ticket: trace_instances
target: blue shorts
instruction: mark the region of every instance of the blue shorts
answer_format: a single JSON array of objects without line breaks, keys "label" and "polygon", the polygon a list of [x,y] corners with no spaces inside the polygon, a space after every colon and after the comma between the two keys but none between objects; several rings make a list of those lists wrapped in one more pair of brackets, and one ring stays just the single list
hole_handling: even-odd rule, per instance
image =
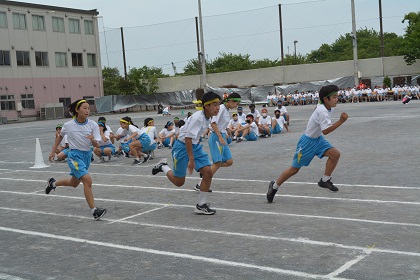
[{"label": "blue shorts", "polygon": [[251,141],[255,141],[259,138],[258,137],[254,131],[252,131],[244,137],[246,140]]},{"label": "blue shorts", "polygon": [[139,136],[136,140],[139,140],[143,148],[144,147],[148,147],[150,145],[151,141],[150,137],[145,133],[143,133],[143,134]]},{"label": "blue shorts", "polygon": [[165,147],[169,147],[170,143],[170,138],[165,138],[162,142],[162,143]]},{"label": "blue shorts", "polygon": [[115,153],[115,148],[113,144],[107,144],[109,145],[100,146],[101,152],[101,156],[107,156],[104,153],[104,149],[107,148],[111,149],[111,154],[114,155]]},{"label": "blue shorts", "polygon": [[130,151],[130,149],[129,144],[133,141],[130,139],[129,141],[125,142],[121,142],[120,145],[122,149],[124,152],[129,153]]},{"label": "blue shorts", "polygon": [[147,147],[143,146],[142,147],[142,152],[145,153],[153,151],[157,148],[157,144],[156,142],[152,144],[149,144]]},{"label": "blue shorts", "polygon": [[[186,150],[186,146],[182,141],[176,140],[173,146],[172,152],[173,166],[173,172],[174,176],[183,178],[187,176],[186,175],[188,164],[189,158]],[[203,167],[212,165],[211,164],[208,156],[205,152],[200,144],[193,144],[192,146],[195,165],[196,172],[198,171]]]},{"label": "blue shorts", "polygon": [[211,133],[208,142],[213,163],[221,162],[223,163],[230,159],[232,159],[232,157],[228,144],[226,136],[226,133],[221,133],[222,136],[226,143],[226,145],[222,146],[219,141],[219,139],[216,133]]},{"label": "blue shorts", "polygon": [[282,130],[281,129],[279,124],[277,123],[275,127],[272,129],[272,133],[274,134],[278,134],[281,133]]},{"label": "blue shorts", "polygon": [[87,174],[88,174],[88,170],[91,163],[92,154],[92,150],[86,151],[82,151],[73,149],[69,151],[67,163],[71,170],[70,175],[75,177],[80,180],[81,177]]},{"label": "blue shorts", "polygon": [[334,147],[321,135],[319,138],[313,138],[309,137],[303,134],[297,144],[296,151],[293,160],[292,166],[296,168],[300,168],[304,166],[308,166],[312,160],[316,156],[322,159],[324,152]]}]

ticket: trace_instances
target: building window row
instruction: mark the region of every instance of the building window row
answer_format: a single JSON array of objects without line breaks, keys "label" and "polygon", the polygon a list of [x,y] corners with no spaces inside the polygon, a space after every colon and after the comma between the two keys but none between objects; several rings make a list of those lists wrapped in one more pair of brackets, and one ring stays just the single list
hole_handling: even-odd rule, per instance
[{"label": "building window row", "polygon": [[[5,110],[16,110],[16,103],[14,97],[14,95],[0,95],[0,107],[2,111]],[[21,94],[21,104],[23,109],[35,109],[35,107],[34,94]]]},{"label": "building window row", "polygon": [[[26,14],[22,13],[12,13],[13,23],[13,28],[16,29],[26,30],[27,28]],[[45,31],[45,17],[40,15],[32,15],[32,24],[33,30],[40,31]],[[52,28],[53,32],[58,32],[65,33],[64,18],[60,17],[52,17]],[[80,19],[68,18],[69,29],[69,33],[81,34],[80,25]],[[85,34],[94,35],[94,26],[92,20],[84,20],[84,24]],[[6,12],[0,11],[0,28],[8,28],[7,17]]]},{"label": "building window row", "polygon": [[[18,66],[30,66],[30,51],[16,51],[16,61]],[[36,66],[49,66],[48,52],[35,51],[35,58]],[[67,58],[67,52],[55,52],[55,63],[56,67],[68,67]],[[72,67],[83,67],[83,53],[71,53],[72,63]],[[10,55],[10,51],[6,51],[0,50],[0,66],[11,66]],[[95,67],[97,66],[95,53],[87,53],[87,67]]]}]

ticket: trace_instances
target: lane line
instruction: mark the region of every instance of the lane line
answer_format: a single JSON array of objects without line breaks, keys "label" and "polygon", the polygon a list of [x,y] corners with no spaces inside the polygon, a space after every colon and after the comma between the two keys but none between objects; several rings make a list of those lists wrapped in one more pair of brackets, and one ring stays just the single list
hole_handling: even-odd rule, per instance
[{"label": "lane line", "polygon": [[[388,249],[370,248],[363,247],[338,243],[329,242],[312,240],[307,238],[292,238],[251,234],[247,233],[233,232],[205,229],[206,233],[208,233],[252,239],[257,239],[279,241],[283,241],[307,245],[331,247],[335,247],[344,249],[361,251],[365,254],[369,254],[373,252],[379,253],[403,255],[407,256],[420,257],[420,252],[412,252]],[[190,228],[186,227],[157,224],[122,220],[116,220],[105,218],[100,219],[103,221],[142,226],[143,227],[148,227],[166,229],[177,230],[191,232],[196,232],[203,233],[203,228]],[[63,217],[75,218],[79,219],[92,220],[90,217],[67,214],[60,214],[35,210],[22,209],[14,208],[0,207],[0,210],[13,211],[54,216]]]},{"label": "lane line", "polygon": [[117,220],[107,223],[110,224],[117,223],[123,221],[136,217],[149,213],[159,210],[163,209],[169,206],[170,205],[167,205],[160,207],[143,212],[127,217]]},{"label": "lane line", "polygon": [[[363,199],[352,198],[332,197],[306,196],[301,195],[279,194],[278,193],[277,197],[284,197],[304,199],[330,200],[336,201],[355,202],[371,203],[388,204],[402,204],[407,205],[420,206],[420,202],[399,201],[393,200],[385,200]],[[109,184],[95,183],[93,184],[96,186],[128,188],[149,189],[157,190],[174,191],[179,191],[196,192],[193,189],[171,188],[141,186],[133,186]],[[218,191],[214,194],[225,194],[242,195],[265,196],[265,193],[238,192],[226,191]],[[14,179],[16,178],[0,178],[0,180],[16,181],[33,182],[41,182],[46,183],[46,180]],[[41,190],[37,190],[37,192]]]},{"label": "lane line", "polygon": [[333,272],[325,276],[328,277],[336,277],[350,268],[350,267],[359,262],[365,258],[371,253],[369,252],[365,254],[363,254],[354,259],[349,261],[339,268]]},{"label": "lane line", "polygon": [[[16,229],[14,228],[0,227],[1,231],[9,232],[45,238],[60,240],[77,243],[88,244],[98,246],[144,253],[184,259],[209,263],[226,266],[243,268],[260,270],[261,271],[294,276],[313,279],[326,279],[325,275],[314,274],[298,271],[282,269],[274,267],[262,266],[240,262],[231,261],[220,259],[189,254],[145,248],[132,246],[123,245],[107,242],[103,242],[86,239],[77,238],[68,236],[58,235],[42,232]],[[345,278],[329,277],[327,279],[343,279]]]},{"label": "lane line", "polygon": [[[379,185],[353,184],[335,183],[333,185],[340,186],[351,187],[372,188],[395,189],[399,189],[416,190],[420,191],[420,187],[391,186]],[[26,172],[24,173],[32,172],[54,174],[64,174],[68,175],[70,173],[67,171],[56,171],[52,172],[47,170],[35,170],[31,169],[27,170],[5,169],[0,169],[0,170],[16,172]],[[234,182],[243,181],[259,183],[266,183],[268,188],[269,181],[265,180],[247,179],[242,178],[238,179],[226,178],[212,178],[213,181],[230,181]],[[144,175],[128,174],[124,174],[125,177],[132,177],[143,178],[141,177],[150,178],[166,178],[166,176],[156,175]],[[109,176],[113,176],[111,177],[122,175],[119,173],[110,173],[108,172],[104,173],[92,172],[88,173],[92,175]],[[288,181],[284,184],[313,185],[317,185],[317,183],[311,182]],[[188,177],[187,175],[186,179],[191,179],[202,180],[198,177]],[[144,165],[143,167],[152,167],[153,165],[148,166]],[[117,165],[115,166],[121,167],[121,165]],[[1,179],[8,179],[6,178],[0,178]],[[32,162],[26,162],[29,163],[34,163]],[[10,161],[6,163],[11,163]],[[57,164],[62,164],[61,162]],[[104,164],[103,166],[108,166]],[[129,166],[126,167],[131,167],[131,165]]]},{"label": "lane line", "polygon": [[0,279],[5,280],[23,280],[25,279],[15,276],[2,273],[0,273]]},{"label": "lane line", "polygon": [[[221,211],[254,214],[286,216],[303,218],[316,219],[334,220],[352,222],[361,223],[359,222],[366,223],[386,225],[399,226],[420,227],[420,224],[394,222],[371,220],[363,219],[347,218],[331,216],[306,215],[304,214],[281,213],[279,212],[257,211],[237,209],[215,208],[216,210]],[[9,191],[0,191],[0,193],[5,193],[21,195],[50,197],[59,198],[70,199],[85,200],[85,197],[66,196],[60,195],[48,195],[36,193],[15,192]],[[168,204],[168,203],[145,202],[141,201],[135,201],[114,199],[96,198],[94,199],[98,201],[121,203],[126,203],[148,205],[160,206],[164,206]],[[195,207],[190,205],[174,204],[170,205],[174,207],[185,208],[193,208]]]}]

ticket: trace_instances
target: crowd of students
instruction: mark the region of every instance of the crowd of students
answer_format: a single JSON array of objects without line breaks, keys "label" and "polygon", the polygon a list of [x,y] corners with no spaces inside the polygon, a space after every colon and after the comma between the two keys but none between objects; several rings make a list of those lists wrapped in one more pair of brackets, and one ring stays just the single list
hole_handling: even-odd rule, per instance
[{"label": "crowd of students", "polygon": [[[359,86],[351,88],[343,88],[338,91],[338,98],[339,102],[344,103],[349,102],[347,103],[369,102],[393,100],[401,100],[406,96],[416,99],[420,99],[420,85],[415,85],[411,86],[407,85],[395,85],[393,88],[376,86],[372,89],[367,86]],[[319,100],[319,91],[296,91],[293,93],[290,92],[286,94],[280,93],[268,93],[267,98],[267,102],[268,106],[275,106],[280,102],[286,105],[302,105],[317,104]]]}]

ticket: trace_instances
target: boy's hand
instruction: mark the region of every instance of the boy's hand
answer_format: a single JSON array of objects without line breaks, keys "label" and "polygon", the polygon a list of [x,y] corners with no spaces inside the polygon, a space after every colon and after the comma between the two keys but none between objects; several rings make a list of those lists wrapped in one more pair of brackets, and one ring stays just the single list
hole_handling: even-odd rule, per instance
[{"label": "boy's hand", "polygon": [[343,122],[345,122],[348,118],[348,117],[347,113],[343,112],[342,112],[340,117],[340,121]]}]

